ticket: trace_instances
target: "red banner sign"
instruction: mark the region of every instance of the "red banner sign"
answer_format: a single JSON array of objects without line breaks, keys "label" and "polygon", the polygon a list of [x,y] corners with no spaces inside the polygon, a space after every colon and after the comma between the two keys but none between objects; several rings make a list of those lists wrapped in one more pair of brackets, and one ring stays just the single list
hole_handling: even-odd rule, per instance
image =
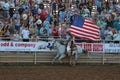
[{"label": "red banner sign", "polygon": [[96,44],[90,43],[79,43],[75,44],[89,51],[90,52],[103,52],[104,51],[103,47],[104,45],[100,43],[94,43]]}]

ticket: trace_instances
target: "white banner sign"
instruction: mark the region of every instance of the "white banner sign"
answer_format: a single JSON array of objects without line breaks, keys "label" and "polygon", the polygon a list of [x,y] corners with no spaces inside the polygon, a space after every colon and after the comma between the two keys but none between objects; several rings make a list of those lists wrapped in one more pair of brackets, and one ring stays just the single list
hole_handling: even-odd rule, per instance
[{"label": "white banner sign", "polygon": [[105,53],[120,53],[120,44],[110,43],[108,44],[104,44],[104,49]]},{"label": "white banner sign", "polygon": [[0,51],[50,51],[49,47],[52,46],[52,42],[38,41],[40,42],[0,42]]}]

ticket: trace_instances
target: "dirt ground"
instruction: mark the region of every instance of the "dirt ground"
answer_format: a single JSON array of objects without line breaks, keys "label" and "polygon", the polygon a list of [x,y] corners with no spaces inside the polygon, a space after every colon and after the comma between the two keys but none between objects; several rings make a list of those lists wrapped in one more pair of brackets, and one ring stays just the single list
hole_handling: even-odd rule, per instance
[{"label": "dirt ground", "polygon": [[60,65],[56,66],[52,65],[54,66],[49,66],[43,65],[45,66],[0,66],[0,80],[120,80],[120,65],[84,65],[70,66],[68,65],[64,66]]}]

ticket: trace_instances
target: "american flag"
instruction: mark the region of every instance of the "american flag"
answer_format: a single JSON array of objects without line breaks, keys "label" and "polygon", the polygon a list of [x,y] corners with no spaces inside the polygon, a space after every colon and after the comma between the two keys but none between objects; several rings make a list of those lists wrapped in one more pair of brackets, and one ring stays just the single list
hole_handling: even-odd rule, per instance
[{"label": "american flag", "polygon": [[85,19],[82,17],[78,15],[74,15],[72,25],[70,27],[70,33],[74,36],[79,38],[86,39],[92,41],[99,41],[100,39],[100,31],[97,25],[95,25],[92,21]]}]

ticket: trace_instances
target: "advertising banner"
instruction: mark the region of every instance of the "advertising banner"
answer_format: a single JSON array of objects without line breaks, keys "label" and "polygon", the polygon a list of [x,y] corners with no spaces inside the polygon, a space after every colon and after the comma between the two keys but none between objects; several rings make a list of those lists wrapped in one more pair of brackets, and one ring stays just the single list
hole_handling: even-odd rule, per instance
[{"label": "advertising banner", "polygon": [[110,43],[108,44],[104,44],[104,47],[105,53],[120,53],[120,44]]},{"label": "advertising banner", "polygon": [[50,51],[49,47],[52,46],[52,42],[38,41],[40,42],[0,42],[0,51]]},{"label": "advertising banner", "polygon": [[80,46],[81,47],[86,50],[89,50],[87,51],[97,53],[101,52],[101,54],[104,50],[103,46],[105,46],[101,43],[77,43],[76,45]]}]

